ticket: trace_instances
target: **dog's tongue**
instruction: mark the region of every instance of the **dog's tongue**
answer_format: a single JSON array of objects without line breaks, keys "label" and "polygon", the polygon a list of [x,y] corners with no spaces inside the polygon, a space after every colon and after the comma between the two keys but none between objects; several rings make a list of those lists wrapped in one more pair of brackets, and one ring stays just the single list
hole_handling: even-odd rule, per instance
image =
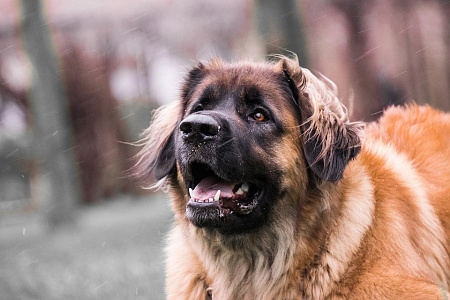
[{"label": "dog's tongue", "polygon": [[233,195],[233,187],[234,187],[231,183],[212,177],[207,177],[200,181],[192,192],[191,195],[192,198],[197,199],[206,200],[210,198],[214,198],[218,190],[220,190],[220,198],[231,198]]}]

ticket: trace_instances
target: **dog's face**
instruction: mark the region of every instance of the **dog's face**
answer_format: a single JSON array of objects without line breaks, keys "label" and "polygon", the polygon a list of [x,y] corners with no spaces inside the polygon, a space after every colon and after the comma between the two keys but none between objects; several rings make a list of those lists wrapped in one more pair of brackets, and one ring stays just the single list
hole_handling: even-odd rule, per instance
[{"label": "dog's face", "polygon": [[[242,68],[220,68],[203,72],[201,81],[193,89],[185,104],[182,119],[175,133],[175,157],[181,177],[179,181],[189,193],[189,200],[186,207],[186,215],[194,225],[204,227],[212,226],[224,231],[248,230],[260,225],[266,220],[272,206],[284,191],[282,186],[281,179],[286,168],[277,157],[281,151],[283,157],[290,155],[293,163],[299,155],[299,144],[289,145],[284,140],[286,135],[296,131],[296,136],[300,136],[300,116],[291,90],[280,74],[252,68],[246,69]],[[261,77],[265,77],[265,83],[261,85]]]},{"label": "dog's face", "polygon": [[[154,170],[157,179],[168,178],[176,198],[175,209],[197,227],[215,228],[224,233],[234,233],[245,232],[260,227],[268,221],[272,210],[276,207],[286,207],[286,195],[295,193],[298,202],[310,184],[319,180],[335,181],[340,178],[347,162],[358,153],[359,138],[347,122],[341,106],[334,103],[313,103],[311,93],[317,93],[317,88],[307,91],[308,77],[313,75],[299,68],[293,61],[283,60],[277,64],[244,64],[226,65],[217,60],[205,65],[201,64],[190,72],[185,82],[180,101],[159,113],[148,134],[160,137],[149,137],[149,142],[141,154],[141,163],[147,171]],[[326,109],[330,115],[322,115]]]}]

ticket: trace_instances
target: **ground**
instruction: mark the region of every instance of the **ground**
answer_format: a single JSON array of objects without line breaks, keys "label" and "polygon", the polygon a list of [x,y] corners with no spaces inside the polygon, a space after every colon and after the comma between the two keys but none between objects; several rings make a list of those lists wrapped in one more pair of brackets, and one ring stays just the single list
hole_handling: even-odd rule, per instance
[{"label": "ground", "polygon": [[0,299],[7,299],[133,299],[164,299],[164,257],[163,250],[166,236],[172,219],[167,197],[161,193],[151,197],[132,198],[126,196],[96,205],[82,208],[79,212],[77,226],[60,230],[55,233],[49,233],[43,221],[43,215],[36,214],[30,215],[0,216]]}]

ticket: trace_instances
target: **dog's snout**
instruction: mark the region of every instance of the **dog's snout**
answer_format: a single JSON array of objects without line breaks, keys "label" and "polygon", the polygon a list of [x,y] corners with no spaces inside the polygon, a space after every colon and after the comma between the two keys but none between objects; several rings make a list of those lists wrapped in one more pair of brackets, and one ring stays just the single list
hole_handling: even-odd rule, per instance
[{"label": "dog's snout", "polygon": [[179,128],[185,140],[196,142],[201,142],[210,139],[214,138],[218,135],[220,128],[219,124],[212,116],[197,114],[193,114],[184,119],[180,124]]}]

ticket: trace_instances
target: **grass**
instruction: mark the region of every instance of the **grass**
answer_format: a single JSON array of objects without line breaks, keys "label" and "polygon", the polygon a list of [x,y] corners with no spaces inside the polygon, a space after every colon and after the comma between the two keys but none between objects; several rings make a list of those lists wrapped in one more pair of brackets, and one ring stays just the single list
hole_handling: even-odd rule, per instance
[{"label": "grass", "polygon": [[171,223],[171,216],[167,198],[160,196],[154,199],[121,199],[84,209],[80,212],[78,226],[51,234],[46,231],[40,216],[16,220],[9,215],[8,222],[1,220],[0,229],[0,299],[164,299],[164,257],[163,252],[164,238]]}]

